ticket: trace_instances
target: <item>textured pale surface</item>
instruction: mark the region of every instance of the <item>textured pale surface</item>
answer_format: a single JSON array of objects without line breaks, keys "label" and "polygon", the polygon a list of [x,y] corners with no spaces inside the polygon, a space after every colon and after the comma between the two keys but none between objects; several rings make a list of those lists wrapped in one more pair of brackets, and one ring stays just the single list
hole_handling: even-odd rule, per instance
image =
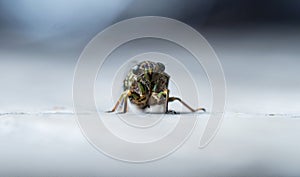
[{"label": "textured pale surface", "polygon": [[[204,34],[216,51],[224,68],[227,84],[227,112],[219,132],[209,146],[204,149],[198,149],[199,138],[207,119],[207,114],[200,115],[197,127],[189,140],[176,152],[161,160],[144,164],[133,164],[120,162],[112,159],[95,150],[85,139],[76,123],[72,108],[72,79],[77,56],[38,55],[16,54],[6,51],[1,53],[0,68],[1,75],[0,110],[0,138],[1,142],[0,155],[0,168],[1,176],[37,175],[58,176],[142,176],[146,174],[152,176],[164,175],[173,176],[284,176],[300,176],[299,168],[300,158],[299,152],[300,102],[299,59],[300,53],[299,46],[300,42],[299,31],[293,30],[280,31],[280,29],[270,34],[267,29],[255,32],[234,33],[218,30]],[[102,103],[102,110],[111,109],[112,103]],[[203,106],[209,107],[210,103],[204,100],[210,96],[204,96]],[[176,122],[177,118],[166,118],[170,122]],[[62,60],[63,56],[70,60]],[[110,97],[109,93],[102,97]],[[182,117],[187,119],[189,114]]]},{"label": "textured pale surface", "polygon": [[[203,130],[203,126],[207,119],[204,117],[199,119],[198,125],[189,140],[177,151],[166,158],[153,162],[142,164],[133,164],[121,162],[110,158],[97,151],[89,144],[81,133],[72,115],[37,115],[1,116],[0,125],[1,149],[0,153],[1,157],[0,163],[2,176],[16,176],[24,174],[31,176],[35,175],[40,176],[44,174],[64,176],[91,176],[95,175],[126,176],[143,176],[145,173],[152,176],[162,175],[179,176],[238,176],[249,174],[256,176],[283,176],[287,175],[296,176],[299,174],[299,153],[300,143],[298,142],[300,121],[296,119],[289,119],[285,117],[277,117],[251,116],[247,117],[229,114],[226,117],[218,134],[209,146],[204,149],[198,149],[199,137]],[[176,121],[173,117],[170,121]]]}]

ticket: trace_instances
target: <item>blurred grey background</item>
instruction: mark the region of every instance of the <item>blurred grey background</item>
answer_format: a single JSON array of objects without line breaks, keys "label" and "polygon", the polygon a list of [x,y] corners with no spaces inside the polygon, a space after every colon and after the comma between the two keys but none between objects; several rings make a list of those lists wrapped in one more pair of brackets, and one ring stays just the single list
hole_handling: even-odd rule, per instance
[{"label": "blurred grey background", "polygon": [[270,27],[270,32],[275,31],[284,26],[295,28],[299,26],[300,20],[300,11],[299,13],[300,2],[296,0],[274,0],[270,1],[266,0],[246,0],[242,1],[236,0],[189,0],[185,1],[179,0],[152,1],[142,0],[123,0],[101,1],[94,0],[82,1],[78,0],[74,1],[43,1],[25,0],[15,1],[1,0],[0,5],[1,49],[4,51],[8,51],[16,53],[41,53],[45,52],[52,53],[65,53],[77,55],[90,39],[99,32],[110,25],[124,19],[140,16],[163,16],[177,19],[201,31],[208,28],[227,28],[234,30],[241,26],[260,29],[266,26]]},{"label": "blurred grey background", "polygon": [[22,0],[18,1],[0,0],[0,50],[1,94],[0,111],[36,111],[42,109],[50,109],[54,107],[66,107],[72,110],[72,85],[73,73],[79,56],[85,46],[96,34],[112,24],[125,19],[140,16],[163,16],[173,18],[186,23],[196,29],[205,37],[215,50],[223,66],[228,88],[227,107],[229,111],[246,112],[273,113],[296,113],[300,107],[299,103],[300,95],[297,91],[300,87],[298,75],[300,34],[300,1],[294,0],[275,0],[271,1],[263,0],[246,0],[242,1],[236,0],[189,0],[185,1],[175,0],[156,1],[136,0],[122,0],[102,1],[92,0],[82,1],[78,0],[72,1],[61,0],[48,1]]}]

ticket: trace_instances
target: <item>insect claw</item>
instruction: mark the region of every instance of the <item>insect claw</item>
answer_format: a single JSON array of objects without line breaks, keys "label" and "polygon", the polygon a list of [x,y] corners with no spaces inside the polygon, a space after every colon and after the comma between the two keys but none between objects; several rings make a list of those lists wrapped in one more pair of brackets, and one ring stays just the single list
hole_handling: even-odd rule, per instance
[{"label": "insect claw", "polygon": [[194,111],[197,112],[195,111],[200,111],[203,110],[201,111],[206,112],[206,109],[204,108],[199,108]]}]

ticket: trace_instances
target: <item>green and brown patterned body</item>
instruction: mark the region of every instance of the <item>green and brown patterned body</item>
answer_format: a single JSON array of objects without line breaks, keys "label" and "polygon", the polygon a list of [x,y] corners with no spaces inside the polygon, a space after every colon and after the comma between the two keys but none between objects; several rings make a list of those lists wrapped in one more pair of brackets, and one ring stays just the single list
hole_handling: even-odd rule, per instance
[{"label": "green and brown patterned body", "polygon": [[119,104],[123,99],[124,103],[124,113],[127,112],[127,99],[129,99],[131,103],[137,105],[139,109],[144,109],[153,105],[159,105],[164,104],[164,108],[166,113],[170,112],[174,113],[174,111],[168,111],[168,103],[178,99],[181,103],[193,112],[200,110],[206,111],[202,108],[194,109],[189,106],[179,98],[175,97],[169,97],[169,92],[168,87],[170,76],[165,72],[165,68],[164,64],[157,62],[148,61],[144,61],[139,63],[131,68],[123,82],[123,87],[124,91],[117,102],[113,109],[108,112],[114,112],[117,108]]},{"label": "green and brown patterned body", "polygon": [[157,63],[150,61],[144,61],[132,67],[124,81],[123,87],[124,91],[129,90],[131,94],[128,96],[131,103],[138,105],[139,107],[143,109],[152,105],[162,104],[165,102],[166,98],[165,94],[162,93],[168,89],[168,85],[170,76],[164,72],[165,66],[161,63]]}]

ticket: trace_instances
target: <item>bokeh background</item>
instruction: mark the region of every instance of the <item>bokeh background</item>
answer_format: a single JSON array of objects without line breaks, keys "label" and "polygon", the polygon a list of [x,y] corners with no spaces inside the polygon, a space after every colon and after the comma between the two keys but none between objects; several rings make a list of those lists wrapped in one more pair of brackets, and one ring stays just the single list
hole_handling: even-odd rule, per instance
[{"label": "bokeh background", "polygon": [[299,33],[300,14],[299,10],[300,2],[296,0],[281,1],[277,0],[269,1],[248,0],[244,1],[234,0],[219,1],[215,0],[186,1],[168,0],[162,2],[154,1],[114,0],[105,2],[93,0],[85,1],[35,1],[31,0],[11,1],[2,0],[0,4],[0,31],[1,91],[1,98],[5,100],[0,102],[0,110],[4,112],[9,111],[35,111],[39,109],[48,109],[54,105],[72,108],[72,97],[71,92],[73,72],[78,58],[84,47],[96,34],[112,24],[125,19],[140,16],[163,16],[177,19],[195,28],[205,37],[215,50],[223,66],[228,85],[228,109],[235,111],[244,111],[248,112],[255,111],[262,113],[296,113],[299,106],[299,82],[298,75],[300,32]]},{"label": "bokeh background", "polygon": [[[106,1],[88,0],[84,1],[50,0],[37,1],[33,0],[0,0],[0,148],[0,176],[81,176],[142,176],[146,175],[161,176],[299,176],[299,151],[300,145],[298,141],[300,121],[300,81],[299,77],[300,53],[300,1],[294,0],[169,0],[162,1],[138,0],[116,0]],[[72,91],[72,83],[76,63],[83,49],[95,35],[110,25],[125,19],[146,15],[170,17],[182,21],[199,31],[208,41],[214,49],[222,64],[227,84],[227,95],[226,116],[218,135],[206,149],[200,150],[196,148],[201,131],[196,128],[196,132],[184,146],[172,155],[162,160],[147,164],[128,164],[111,159],[95,150],[86,141],[78,128],[73,114]],[[201,119],[199,129],[205,125],[205,121]],[[210,105],[204,99],[203,103],[206,108]],[[111,104],[106,104],[105,109],[111,108]]]}]

